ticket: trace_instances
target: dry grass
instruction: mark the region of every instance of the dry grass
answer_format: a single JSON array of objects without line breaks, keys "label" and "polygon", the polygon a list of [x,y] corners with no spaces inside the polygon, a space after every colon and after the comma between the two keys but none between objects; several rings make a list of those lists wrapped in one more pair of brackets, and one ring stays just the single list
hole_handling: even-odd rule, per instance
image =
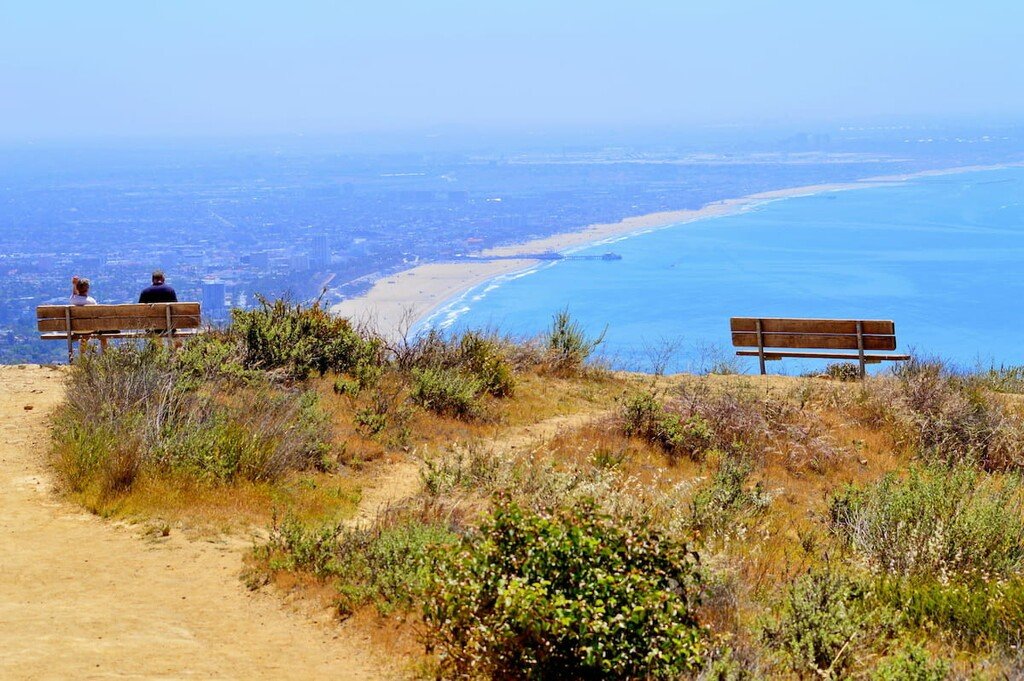
[{"label": "dry grass", "polygon": [[273,483],[241,481],[228,487],[205,485],[187,477],[141,476],[130,493],[106,499],[72,493],[73,498],[89,510],[101,516],[141,522],[165,522],[195,535],[247,533],[267,527],[275,515],[286,511],[303,519],[314,520],[330,519],[341,520],[350,518],[356,513],[364,478],[352,476],[344,477],[325,473],[295,473]]}]

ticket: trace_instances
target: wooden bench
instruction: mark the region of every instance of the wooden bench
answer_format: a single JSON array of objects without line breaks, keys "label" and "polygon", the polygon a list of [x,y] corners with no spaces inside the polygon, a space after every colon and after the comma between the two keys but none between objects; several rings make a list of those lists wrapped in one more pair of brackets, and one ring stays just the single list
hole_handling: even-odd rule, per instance
[{"label": "wooden bench", "polygon": [[[758,356],[761,375],[766,373],[765,362],[786,357],[800,358],[853,360],[858,361],[861,379],[865,374],[865,364],[887,361],[901,361],[909,359],[909,355],[876,354],[876,351],[892,351],[896,349],[895,325],[890,320],[753,318],[739,317],[730,320],[733,347],[757,348],[753,350],[739,350],[736,354],[740,356]],[[792,349],[812,350],[808,351],[793,351]],[[836,350],[856,351],[842,353]]]},{"label": "wooden bench", "polygon": [[101,352],[105,350],[108,340],[113,338],[166,337],[170,343],[175,338],[196,334],[201,324],[200,304],[196,302],[72,306],[68,305],[45,305],[37,307],[38,329],[43,340],[66,340],[69,360],[73,362],[74,342],[79,340],[79,350],[81,354],[90,338],[99,339]]}]

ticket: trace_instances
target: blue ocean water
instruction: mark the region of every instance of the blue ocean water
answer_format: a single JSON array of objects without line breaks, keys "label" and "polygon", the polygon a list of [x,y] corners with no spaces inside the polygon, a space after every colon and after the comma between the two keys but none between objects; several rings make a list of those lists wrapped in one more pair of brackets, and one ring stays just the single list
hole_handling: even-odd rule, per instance
[{"label": "blue ocean water", "polygon": [[[1024,363],[1024,167],[919,178],[901,184],[822,193],[767,202],[740,214],[690,222],[579,249],[579,254],[619,253],[621,261],[558,261],[488,282],[443,305],[422,324],[454,329],[492,327],[526,337],[544,331],[556,311],[566,307],[593,334],[607,328],[603,353],[617,367],[649,371],[667,353],[670,370],[700,370],[718,359],[730,356],[729,316],[771,316],[894,319],[900,349],[941,356],[963,366]],[[788,361],[769,364],[772,372],[806,371],[807,363]],[[741,360],[745,369],[756,370],[756,359]]]}]

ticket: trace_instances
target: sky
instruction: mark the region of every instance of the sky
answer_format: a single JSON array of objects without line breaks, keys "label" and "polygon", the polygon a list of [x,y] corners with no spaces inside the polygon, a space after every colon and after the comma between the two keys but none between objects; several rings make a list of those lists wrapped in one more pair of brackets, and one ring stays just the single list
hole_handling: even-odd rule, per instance
[{"label": "sky", "polygon": [[899,0],[849,2],[765,0],[590,1],[376,0],[369,2],[293,0],[126,0],[0,0],[0,138],[20,140],[106,136],[348,133],[468,126],[498,129],[657,126],[702,126],[877,118],[939,117],[1024,119],[1024,3],[1009,0],[964,2]]}]

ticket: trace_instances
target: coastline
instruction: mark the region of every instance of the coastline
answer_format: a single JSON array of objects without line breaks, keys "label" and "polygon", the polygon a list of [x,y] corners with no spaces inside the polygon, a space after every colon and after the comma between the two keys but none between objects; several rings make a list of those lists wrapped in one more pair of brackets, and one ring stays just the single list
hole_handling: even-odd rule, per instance
[{"label": "coastline", "polygon": [[[366,294],[343,301],[331,307],[333,313],[350,318],[354,323],[365,326],[390,339],[399,339],[443,305],[489,280],[531,268],[542,262],[535,259],[523,258],[505,260],[424,264],[379,279]],[[476,255],[508,257],[548,251],[563,251],[594,245],[606,240],[717,217],[737,214],[771,201],[830,192],[896,185],[919,178],[1018,167],[1024,163],[1009,163],[986,166],[968,166],[922,171],[915,173],[870,177],[850,182],[809,185],[757,193],[713,202],[700,208],[660,212],[627,218],[615,223],[591,224],[579,230],[483,250]]]}]

